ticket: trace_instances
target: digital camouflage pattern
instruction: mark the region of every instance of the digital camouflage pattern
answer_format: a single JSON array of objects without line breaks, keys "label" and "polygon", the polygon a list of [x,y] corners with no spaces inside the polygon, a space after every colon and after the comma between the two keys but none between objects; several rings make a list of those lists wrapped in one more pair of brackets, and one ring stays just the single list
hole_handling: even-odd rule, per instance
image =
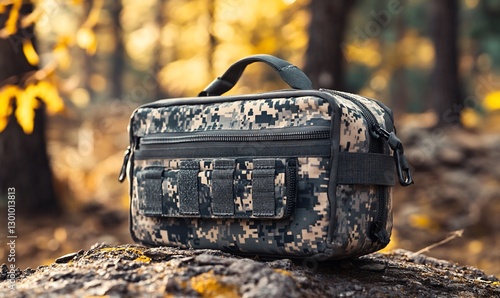
[{"label": "digital camouflage pattern", "polygon": [[[328,185],[328,171],[329,163],[328,159],[318,158],[298,158],[298,193],[294,213],[289,218],[279,219],[201,218],[148,217],[141,214],[140,199],[142,189],[136,175],[144,168],[153,165],[157,165],[158,161],[137,161],[134,167],[132,201],[132,227],[135,237],[147,243],[165,244],[178,246],[195,248],[204,247],[252,253],[277,254],[286,254],[307,255],[320,252],[326,248],[327,229],[329,220],[329,205],[326,192]],[[278,174],[276,188],[282,188],[282,174]],[[251,205],[251,192],[243,204]],[[239,199],[241,195],[235,198],[235,204],[241,206]],[[282,210],[277,212],[283,213],[283,203],[276,208]],[[200,178],[206,175],[201,172]],[[165,160],[166,165],[171,161]]]},{"label": "digital camouflage pattern", "polygon": [[[385,124],[385,120],[384,116],[386,115],[386,111],[378,105],[375,101],[359,95],[346,92],[341,92],[347,94],[350,96],[355,98],[360,101],[368,107],[373,114],[377,119],[377,121],[381,124]],[[386,125],[381,125],[384,126]]]},{"label": "digital camouflage pattern", "polygon": [[[336,228],[333,232],[334,237],[332,242],[332,246],[336,250],[345,251],[346,256],[353,256],[358,255],[362,252],[366,252],[378,250],[386,246],[374,241],[369,236],[368,232],[377,215],[378,207],[378,201],[377,192],[379,187],[373,185],[369,186],[359,185],[338,185],[336,189]],[[369,151],[370,143],[370,136],[367,128],[368,126],[359,109],[355,104],[348,100],[343,99],[339,105],[341,109],[340,146],[340,151],[345,152],[353,152],[360,153]],[[385,122],[384,118],[385,110],[373,101],[357,95],[348,93],[354,97],[363,102],[372,112],[378,119],[379,124],[385,128]],[[389,216],[386,225],[386,229],[390,237],[392,226],[392,192],[389,191],[387,199],[388,203]]]},{"label": "digital camouflage pattern", "polygon": [[[285,168],[287,157],[275,156],[277,163],[274,181],[276,209],[276,218],[252,218],[252,156],[236,156],[233,177],[235,215],[230,217],[214,216],[211,211],[211,203],[213,159],[199,158],[198,189],[200,215],[191,217],[179,214],[178,186],[176,180],[178,175],[180,159],[168,159],[168,148],[164,148],[166,157],[136,160],[132,158],[131,193],[131,232],[136,240],[151,245],[166,245],[187,248],[207,248],[220,249],[235,253],[245,253],[272,256],[306,257],[319,256],[335,259],[364,254],[378,250],[384,246],[372,240],[369,235],[370,228],[377,215],[378,205],[377,186],[364,185],[338,185],[330,179],[332,161],[329,157],[311,156],[293,156],[297,163],[296,178],[296,196],[291,214],[283,216],[290,202],[286,190],[290,187]],[[165,106],[139,108],[133,115],[130,128],[132,136],[138,138],[157,133],[180,132],[201,132],[213,130],[236,130],[240,131],[313,126],[331,127],[334,116],[332,103],[339,106],[340,116],[340,151],[360,153],[368,152],[370,140],[366,122],[356,105],[348,100],[335,95],[333,100],[328,101],[318,96],[282,97],[269,99],[226,101],[222,98],[220,103]],[[161,184],[164,208],[162,216],[145,216],[143,210],[148,198],[144,196],[144,185],[140,173],[148,168],[160,166],[164,169]],[[369,100],[360,98],[368,106],[384,126],[383,117],[386,111]],[[335,198],[328,198],[329,187],[336,187]],[[392,226],[392,219],[390,211],[386,227],[389,233]]]},{"label": "digital camouflage pattern", "polygon": [[281,98],[257,100],[246,100],[230,102],[222,102],[216,105],[212,104],[180,105],[156,108],[139,108],[133,116],[132,129],[134,136],[141,137],[149,134],[175,132],[189,132],[219,130],[253,130],[307,126],[329,126],[331,122],[331,113],[329,104],[322,99],[310,96],[294,98]]}]

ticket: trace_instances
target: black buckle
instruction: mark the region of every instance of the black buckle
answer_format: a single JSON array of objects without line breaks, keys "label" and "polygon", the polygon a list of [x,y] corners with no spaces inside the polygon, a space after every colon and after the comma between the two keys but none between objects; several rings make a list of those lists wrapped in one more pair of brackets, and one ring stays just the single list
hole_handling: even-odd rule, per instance
[{"label": "black buckle", "polygon": [[124,157],[120,173],[118,179],[118,180],[120,183],[124,181],[126,177],[126,171],[130,156],[131,152],[131,148],[132,147],[128,146],[124,154]]},{"label": "black buckle", "polygon": [[400,150],[395,150],[394,153],[394,157],[395,159],[398,176],[399,181],[402,186],[408,186],[412,184],[413,184],[412,174],[405,156]]},{"label": "black buckle", "polygon": [[378,125],[374,130],[379,136],[386,140],[390,147],[394,152],[394,157],[399,181],[402,186],[408,186],[414,183],[412,177],[411,171],[408,163],[406,158],[404,154],[404,149],[403,145],[401,141],[394,132],[389,132]]}]

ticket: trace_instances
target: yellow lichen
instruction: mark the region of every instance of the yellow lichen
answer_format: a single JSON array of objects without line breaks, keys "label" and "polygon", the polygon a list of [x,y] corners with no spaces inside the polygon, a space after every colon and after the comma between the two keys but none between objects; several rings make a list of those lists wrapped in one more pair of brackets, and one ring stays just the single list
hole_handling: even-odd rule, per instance
[{"label": "yellow lichen", "polygon": [[152,259],[148,257],[142,254],[143,255],[138,256],[135,260],[134,258],[134,261],[144,262],[145,263],[149,263],[151,260]]},{"label": "yellow lichen", "polygon": [[206,298],[218,297],[235,298],[240,296],[236,287],[232,285],[223,284],[219,281],[218,277],[213,274],[213,271],[208,271],[210,272],[203,273],[190,279],[190,283],[191,287],[203,297]]},{"label": "yellow lichen", "polygon": [[279,269],[274,269],[274,271],[283,275],[287,276],[292,277],[292,273],[291,272],[287,270],[281,269],[277,268]]},{"label": "yellow lichen", "polygon": [[143,251],[140,251],[142,250],[131,247],[108,247],[104,248],[101,248],[100,251],[103,252],[108,252],[123,251],[135,254],[139,255],[138,256],[134,261],[138,261],[146,263],[149,263],[151,260],[152,259],[148,257],[143,254]]}]

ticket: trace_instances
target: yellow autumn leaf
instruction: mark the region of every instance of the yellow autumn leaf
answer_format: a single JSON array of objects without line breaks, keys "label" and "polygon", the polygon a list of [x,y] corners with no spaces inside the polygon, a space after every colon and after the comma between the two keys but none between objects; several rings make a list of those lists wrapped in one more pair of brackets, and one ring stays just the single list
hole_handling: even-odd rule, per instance
[{"label": "yellow autumn leaf", "polygon": [[99,19],[103,4],[103,0],[93,0],[93,5],[86,20],[82,26],[82,27],[86,28],[90,28],[94,27],[97,23]]},{"label": "yellow autumn leaf", "polygon": [[354,43],[343,45],[343,51],[346,58],[349,62],[356,62],[365,65],[369,67],[374,67],[380,64],[382,60],[382,56],[381,56],[378,42],[374,40],[369,40],[362,44]]},{"label": "yellow autumn leaf", "polygon": [[425,215],[421,214],[411,214],[408,218],[408,222],[411,227],[422,229],[432,229],[434,228],[436,224],[435,223],[432,219]]},{"label": "yellow autumn leaf", "polygon": [[0,132],[2,132],[5,128],[6,127],[8,122],[8,118],[6,117],[0,117]]},{"label": "yellow autumn leaf", "polygon": [[79,47],[86,50],[87,54],[91,55],[95,54],[97,45],[96,38],[95,34],[92,29],[85,27],[81,27],[78,31],[76,35],[76,42]]},{"label": "yellow autumn leaf", "polygon": [[16,97],[19,92],[20,91],[18,87],[14,85],[7,85],[0,89],[0,132],[4,130],[7,125],[9,116],[12,112],[12,110],[11,99]]},{"label": "yellow autumn leaf", "polygon": [[36,91],[34,85],[29,85],[26,89],[21,92],[16,98],[16,105],[15,116],[19,124],[23,130],[26,134],[30,134],[33,132],[34,124],[35,110],[39,105],[37,99],[33,96]]},{"label": "yellow autumn leaf", "polygon": [[71,57],[69,52],[68,45],[64,42],[60,42],[54,47],[53,52],[53,54],[55,57],[60,69],[64,71],[68,69],[71,63]]},{"label": "yellow autumn leaf", "polygon": [[4,4],[0,4],[0,13],[4,13],[6,9],[5,5]]},{"label": "yellow autumn leaf", "polygon": [[37,66],[39,63],[39,57],[35,50],[31,40],[28,39],[23,41],[23,51],[28,62],[32,65]]},{"label": "yellow autumn leaf", "polygon": [[463,109],[460,116],[461,122],[462,123],[464,127],[471,129],[475,129],[479,127],[481,123],[481,118],[479,114],[474,109],[470,108],[467,108]]},{"label": "yellow autumn leaf", "polygon": [[46,12],[42,7],[38,6],[34,9],[34,11],[29,14],[21,19],[21,28],[25,28],[33,24],[39,20]]},{"label": "yellow autumn leaf", "polygon": [[16,33],[17,31],[17,22],[19,18],[19,11],[21,7],[22,3],[22,0],[15,0],[11,2],[13,4],[8,18],[5,23],[5,27],[0,30],[0,36],[1,38],[5,38]]},{"label": "yellow autumn leaf", "polygon": [[4,105],[0,107],[0,117],[4,116],[5,117],[10,115],[12,111],[12,106],[10,105],[11,101],[11,99],[15,98],[21,91],[16,85],[6,85],[0,89],[0,103],[3,103]]},{"label": "yellow autumn leaf", "polygon": [[64,109],[64,104],[62,98],[61,98],[57,89],[54,85],[50,83],[45,81],[40,81],[36,86],[36,96],[46,104],[46,109],[49,114],[54,114],[60,112]]},{"label": "yellow autumn leaf", "polygon": [[490,111],[496,110],[500,110],[500,91],[495,91],[486,95],[486,96],[484,99],[483,104],[485,108],[486,109]]},{"label": "yellow autumn leaf", "polygon": [[1,101],[5,101],[7,102],[12,98],[16,97],[21,90],[15,85],[6,85],[0,89],[0,103]]}]

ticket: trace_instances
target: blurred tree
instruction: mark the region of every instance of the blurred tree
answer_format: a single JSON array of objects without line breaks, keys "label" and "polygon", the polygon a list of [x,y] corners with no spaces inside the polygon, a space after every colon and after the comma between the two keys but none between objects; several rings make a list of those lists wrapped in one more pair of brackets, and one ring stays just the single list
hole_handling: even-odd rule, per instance
[{"label": "blurred tree", "polygon": [[[33,46],[35,39],[32,23],[24,28],[20,20],[33,12],[33,5],[19,2],[3,7],[4,12],[0,14],[0,28],[3,28],[0,40],[0,108],[4,110],[0,115],[0,119],[3,123],[0,128],[0,189],[1,197],[6,197],[7,189],[14,186],[18,200],[16,207],[19,213],[31,214],[58,211],[59,206],[53,187],[52,175],[47,154],[45,136],[45,115],[46,105],[39,90],[41,86],[50,88],[46,85],[31,82],[38,68],[38,58]],[[34,94],[31,98],[29,93]]]},{"label": "blurred tree", "polygon": [[463,100],[461,96],[458,69],[458,47],[457,43],[458,33],[458,11],[459,5],[458,0],[443,0],[441,1],[432,1],[432,37],[435,49],[435,62],[433,74],[432,99],[433,106],[438,118],[438,126],[447,126],[460,124],[460,114],[463,108]]},{"label": "blurred tree", "polygon": [[[392,76],[392,82],[393,80],[391,98],[392,100],[391,105],[396,114],[402,114],[408,107],[410,97],[408,91],[407,81],[406,70],[405,66],[399,60],[394,63],[394,68]],[[400,42],[403,40],[406,30],[407,30],[404,18],[400,15],[398,15],[395,21],[397,25],[395,30],[397,38],[396,42]]]},{"label": "blurred tree", "polygon": [[323,0],[310,1],[309,7],[311,12],[311,18],[309,28],[309,41],[306,56],[306,62],[304,70],[312,81],[315,88],[319,87],[343,90],[344,86],[343,72],[345,60],[343,53],[342,44],[344,40],[345,31],[350,10],[355,1],[351,0],[341,0],[337,1]]},{"label": "blurred tree", "polygon": [[120,19],[121,14],[123,9],[122,1],[112,1],[110,10],[110,14],[112,19],[114,34],[116,38],[115,43],[115,49],[113,55],[111,76],[112,84],[112,97],[120,99],[122,98],[123,86],[123,76],[125,60],[125,53],[123,41],[123,34],[122,25]]}]

